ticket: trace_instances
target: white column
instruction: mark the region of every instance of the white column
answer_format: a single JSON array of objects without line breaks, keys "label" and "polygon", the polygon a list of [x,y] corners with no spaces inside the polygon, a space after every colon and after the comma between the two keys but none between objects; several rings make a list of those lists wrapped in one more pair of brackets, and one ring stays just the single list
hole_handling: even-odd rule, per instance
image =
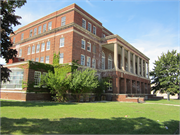
[{"label": "white column", "polygon": [[141,76],[143,76],[143,59],[141,59]]},{"label": "white column", "polygon": [[133,54],[133,73],[136,74],[135,67],[135,54]]},{"label": "white column", "polygon": [[139,68],[139,57],[137,55],[137,74],[140,75]]},{"label": "white column", "polygon": [[122,66],[122,70],[125,70],[124,65],[124,47],[122,47],[122,51],[121,55],[122,53],[121,58]]},{"label": "white column", "polygon": [[117,43],[114,43],[114,66],[116,67],[114,67],[117,71],[118,67],[118,47]]},{"label": "white column", "polygon": [[147,77],[147,65],[146,64],[147,64],[145,60],[145,77],[146,79]]},{"label": "white column", "polygon": [[128,72],[132,72],[130,70],[130,51],[128,49]]},{"label": "white column", "polygon": [[148,79],[149,77],[149,62],[148,64]]}]

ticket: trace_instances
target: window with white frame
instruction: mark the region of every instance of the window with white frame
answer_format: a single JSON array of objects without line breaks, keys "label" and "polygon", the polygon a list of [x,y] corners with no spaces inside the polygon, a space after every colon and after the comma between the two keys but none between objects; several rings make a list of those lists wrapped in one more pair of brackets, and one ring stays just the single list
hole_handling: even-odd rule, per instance
[{"label": "window with white frame", "polygon": [[39,71],[35,71],[34,74],[34,84],[35,86],[39,86],[41,78],[41,72]]},{"label": "window with white frame", "polygon": [[34,36],[37,35],[37,28],[34,28]]},{"label": "window with white frame", "polygon": [[65,16],[61,18],[61,26],[64,26],[66,22],[66,16]]},{"label": "window with white frame", "polygon": [[64,57],[64,53],[60,53],[59,60],[59,64],[63,64]]},{"label": "window with white frame", "polygon": [[25,39],[24,38],[24,33],[22,33],[21,36],[21,40]]},{"label": "window with white frame", "polygon": [[96,68],[96,62],[95,58],[92,58],[92,68]]},{"label": "window with white frame", "polygon": [[46,56],[45,63],[49,63],[49,56]]},{"label": "window with white frame", "polygon": [[31,60],[32,61],[34,61],[33,57]]},{"label": "window with white frame", "polygon": [[35,45],[33,45],[32,48],[32,54],[36,53],[35,52]]},{"label": "window with white frame", "polygon": [[52,22],[49,22],[48,25],[48,30],[51,30],[52,28]]},{"label": "window with white frame", "polygon": [[82,55],[81,53],[81,65],[83,65],[84,67],[85,63],[85,55]]},{"label": "window with white frame", "polygon": [[88,22],[88,31],[92,32],[91,31],[91,23]]},{"label": "window with white frame", "polygon": [[60,47],[64,47],[64,37],[63,37],[61,38],[60,39]]},{"label": "window with white frame", "polygon": [[50,50],[50,41],[47,42],[46,50]]},{"label": "window with white frame", "polygon": [[40,44],[37,44],[36,54],[37,53],[39,53],[40,49]]},{"label": "window with white frame", "polygon": [[109,80],[109,82],[108,91],[112,91],[112,80]]},{"label": "window with white frame", "polygon": [[15,36],[13,39],[13,43],[15,43]]},{"label": "window with white frame", "polygon": [[45,43],[42,43],[41,46],[41,51],[42,53],[45,49]]},{"label": "window with white frame", "polygon": [[87,51],[91,52],[91,43],[89,41],[87,44]]},{"label": "window with white frame", "polygon": [[85,49],[85,42],[86,44],[85,40],[82,39],[81,42],[81,48],[84,49]]},{"label": "window with white frame", "polygon": [[43,32],[46,32],[46,24],[44,24],[43,27]]},{"label": "window with white frame", "polygon": [[84,19],[82,19],[82,27],[86,29],[86,20]]},{"label": "window with white frame", "polygon": [[31,51],[31,47],[29,45],[28,49],[28,53],[27,54],[29,55]]},{"label": "window with white frame", "polygon": [[102,68],[104,71],[105,67],[105,55],[103,51],[102,53]]},{"label": "window with white frame", "polygon": [[91,67],[91,57],[88,57],[87,55],[87,66],[90,67]]},{"label": "window with white frame", "polygon": [[38,34],[41,34],[41,26],[39,26],[38,29]]},{"label": "window with white frame", "polygon": [[36,58],[35,61],[38,62],[39,62],[39,58]]},{"label": "window with white frame", "polygon": [[93,45],[93,53],[96,53],[96,47],[97,46]]},{"label": "window with white frame", "polygon": [[18,68],[10,68],[11,71],[10,74],[9,78],[10,82],[9,81],[5,82],[2,82],[1,87],[1,88],[5,88],[10,89],[8,88],[12,89],[10,88],[15,89],[22,89],[22,84],[24,73],[24,69]]},{"label": "window with white frame", "polygon": [[109,53],[108,60],[108,69],[112,69],[112,58],[110,54]]},{"label": "window with white frame", "polygon": [[44,57],[40,57],[40,62],[43,63],[44,63]]},{"label": "window with white frame", "polygon": [[97,27],[93,26],[93,34],[97,35],[96,34],[96,28]]},{"label": "window with white frame", "polygon": [[30,37],[32,37],[32,30],[30,30],[29,38]]},{"label": "window with white frame", "polygon": [[20,49],[19,52],[19,57],[23,56],[22,55],[22,49]]}]

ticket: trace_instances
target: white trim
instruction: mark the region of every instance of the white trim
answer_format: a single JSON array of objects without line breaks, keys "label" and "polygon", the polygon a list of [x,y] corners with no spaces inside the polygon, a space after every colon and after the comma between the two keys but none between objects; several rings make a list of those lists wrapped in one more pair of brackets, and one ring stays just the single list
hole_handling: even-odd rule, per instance
[{"label": "white trim", "polygon": [[3,64],[4,67],[15,66],[28,63],[28,61],[24,61],[22,62],[18,62],[10,64],[4,65]]},{"label": "white trim", "polygon": [[[96,26],[93,26],[93,34],[96,35],[97,35],[97,31]],[[94,27],[95,29],[95,34],[94,31]]]},{"label": "white trim", "polygon": [[[59,40],[60,43],[59,48],[61,48],[65,46],[65,38],[63,37],[62,36]],[[61,46],[61,39],[63,39],[63,46]]]},{"label": "white trim", "polygon": [[84,56],[84,65],[81,65],[81,62],[80,64],[81,66],[85,66],[85,55],[81,54],[81,56]]},{"label": "white trim", "polygon": [[[26,91],[13,91],[1,90],[1,92],[12,93],[26,93]],[[0,88],[3,89],[11,89],[9,88]],[[21,89],[23,88],[19,89],[19,90],[23,90]],[[15,88],[10,88],[13,89]]]},{"label": "white trim", "polygon": [[[87,56],[87,63],[86,62],[87,67],[92,67],[91,66],[91,57]],[[89,66],[87,65],[88,62],[88,58],[90,58]]]},{"label": "white trim", "polygon": [[88,30],[90,32],[92,32],[92,25],[89,21],[88,24],[88,29],[89,27],[89,23],[90,25],[90,31]]},{"label": "white trim", "polygon": [[[81,49],[84,49],[85,51],[86,47],[86,40],[82,39],[81,40]],[[84,48],[82,48],[82,40],[83,40],[85,44],[84,43]]]},{"label": "white trim", "polygon": [[85,30],[86,28],[86,20],[83,18],[81,19],[85,21],[85,29],[83,26],[83,22],[82,20],[82,25],[81,25]]},{"label": "white trim", "polygon": [[[91,52],[91,43],[89,42],[87,42],[87,51],[90,52]],[[90,50],[88,50],[88,44],[90,44]]]}]

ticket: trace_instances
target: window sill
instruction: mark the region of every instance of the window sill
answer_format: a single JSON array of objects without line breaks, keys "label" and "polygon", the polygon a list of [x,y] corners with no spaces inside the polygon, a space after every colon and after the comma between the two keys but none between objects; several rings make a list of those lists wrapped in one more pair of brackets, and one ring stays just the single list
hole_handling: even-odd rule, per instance
[{"label": "window sill", "polygon": [[91,50],[86,50],[89,52],[91,52]]}]

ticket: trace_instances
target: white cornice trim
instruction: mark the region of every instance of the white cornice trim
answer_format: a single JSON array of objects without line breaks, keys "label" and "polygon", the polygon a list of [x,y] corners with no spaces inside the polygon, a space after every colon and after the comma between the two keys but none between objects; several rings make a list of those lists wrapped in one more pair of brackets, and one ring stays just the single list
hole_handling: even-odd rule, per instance
[{"label": "white cornice trim", "polygon": [[18,62],[10,64],[8,64],[4,65],[4,67],[17,66],[17,65],[26,64],[28,63],[28,61],[24,61],[22,62]]}]

